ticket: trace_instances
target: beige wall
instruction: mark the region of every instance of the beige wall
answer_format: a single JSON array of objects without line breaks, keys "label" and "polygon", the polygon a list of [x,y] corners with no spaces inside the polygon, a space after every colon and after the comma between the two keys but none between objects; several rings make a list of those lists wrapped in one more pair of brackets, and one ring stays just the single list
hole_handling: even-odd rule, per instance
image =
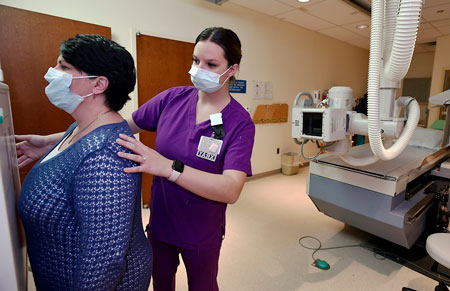
[{"label": "beige wall", "polygon": [[[435,54],[434,52],[429,52],[423,53],[414,54],[411,61],[410,67],[405,77],[406,78],[431,78],[433,71],[433,66]],[[402,96],[403,86],[402,83],[402,87],[397,90],[397,97]]]},{"label": "beige wall", "polygon": [[435,52],[428,52],[426,53],[422,53],[414,54],[411,63],[410,67],[407,74],[405,78],[425,78],[432,77],[433,71],[433,66],[435,54]]},{"label": "beige wall", "polygon": [[[432,96],[442,92],[444,83],[445,71],[450,69],[450,58],[449,54],[450,50],[450,35],[445,35],[447,36],[439,37],[437,40],[433,69],[432,79],[430,92],[430,96]],[[439,108],[431,108],[430,111],[428,123],[430,125],[439,118]]]},{"label": "beige wall", "polygon": [[[185,41],[192,41],[203,28],[211,26],[223,26],[233,29],[241,39],[243,47],[243,58],[238,78],[247,80],[247,94],[236,94],[232,95],[244,106],[249,106],[251,115],[258,104],[279,103],[288,103],[290,108],[297,93],[303,91],[324,90],[336,85],[352,87],[357,98],[366,92],[367,83],[368,51],[256,12],[228,2],[220,6],[201,0],[136,0],[132,1],[114,0],[85,0],[71,1],[49,0],[0,0],[0,4],[111,27],[113,39],[123,45],[135,56],[135,33],[139,31],[145,34]],[[289,123],[256,125],[256,136],[252,162],[254,175],[280,168],[280,155],[275,154],[278,147],[281,152],[293,151],[298,152],[300,148],[291,139],[291,114],[289,110]],[[269,81],[273,84],[273,100],[257,101],[252,99],[252,80]],[[137,108],[137,96],[134,92],[133,99],[122,112],[125,117]],[[317,151],[309,143],[305,155],[312,155]]]},{"label": "beige wall", "polygon": [[[433,70],[433,66],[435,54],[434,52],[428,52],[422,53],[414,54],[407,74],[404,78],[432,78]],[[427,117],[426,117],[428,109],[428,104],[420,104],[420,115],[419,126],[425,126],[427,121]],[[397,97],[402,96],[403,87],[397,91]]]}]

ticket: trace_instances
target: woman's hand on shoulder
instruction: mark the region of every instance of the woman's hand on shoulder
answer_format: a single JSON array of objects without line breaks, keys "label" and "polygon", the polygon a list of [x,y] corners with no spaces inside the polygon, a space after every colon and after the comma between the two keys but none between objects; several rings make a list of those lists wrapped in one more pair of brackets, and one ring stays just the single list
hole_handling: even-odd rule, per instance
[{"label": "woman's hand on shoulder", "polygon": [[153,149],[148,147],[141,142],[129,136],[122,134],[121,133],[116,141],[118,144],[134,152],[134,154],[127,153],[123,152],[118,152],[118,156],[135,162],[141,164],[135,167],[125,168],[124,171],[128,173],[132,173],[141,172],[150,174],[156,176],[165,177],[165,178],[169,177],[172,171],[171,164],[172,166],[172,161],[166,158]]}]

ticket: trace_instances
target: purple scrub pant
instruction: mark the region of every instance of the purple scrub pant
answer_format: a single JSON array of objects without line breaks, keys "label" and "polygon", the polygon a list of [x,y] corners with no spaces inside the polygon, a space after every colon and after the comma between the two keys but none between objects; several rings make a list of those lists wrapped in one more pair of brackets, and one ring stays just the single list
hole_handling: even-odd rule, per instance
[{"label": "purple scrub pant", "polygon": [[218,271],[218,263],[220,251],[220,247],[206,250],[193,250],[181,248],[174,245],[150,238],[149,239],[151,243],[153,252],[153,269],[152,273],[153,281],[153,291],[175,291],[175,275],[180,262],[179,255],[181,254],[186,270],[188,281],[189,291],[218,291],[217,277]]}]

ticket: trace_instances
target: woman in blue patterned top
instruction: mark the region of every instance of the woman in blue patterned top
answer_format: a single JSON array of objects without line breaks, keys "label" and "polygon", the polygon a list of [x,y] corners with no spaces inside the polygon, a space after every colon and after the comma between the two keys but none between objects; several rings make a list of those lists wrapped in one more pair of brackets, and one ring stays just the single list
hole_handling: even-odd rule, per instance
[{"label": "woman in blue patterned top", "polygon": [[[18,204],[19,213],[24,225],[30,262],[37,290],[147,290],[150,280],[152,261],[151,247],[144,233],[141,220],[140,189],[141,175],[124,173],[123,168],[136,166],[133,162],[118,157],[117,152],[127,150],[115,143],[120,133],[132,136],[130,128],[118,112],[129,99],[128,94],[135,88],[136,76],[133,59],[125,49],[107,38],[97,35],[79,35],[62,42],[56,67],[49,69],[44,78],[50,83],[45,90],[50,101],[56,106],[71,114],[75,121],[39,162],[30,171],[23,184]],[[18,146],[19,156],[33,139],[46,138],[35,136],[19,137],[23,141]],[[20,163],[31,158],[25,154],[18,158]]]}]

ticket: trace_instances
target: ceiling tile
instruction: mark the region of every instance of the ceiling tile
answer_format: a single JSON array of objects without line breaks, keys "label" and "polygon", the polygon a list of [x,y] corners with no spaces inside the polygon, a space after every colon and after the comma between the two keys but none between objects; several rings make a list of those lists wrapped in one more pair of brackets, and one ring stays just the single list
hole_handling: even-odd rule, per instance
[{"label": "ceiling tile", "polygon": [[317,17],[337,25],[343,25],[370,19],[369,16],[361,12],[355,8],[347,4],[341,0],[325,0],[325,1],[315,4],[310,5],[301,9],[306,9],[306,12]]},{"label": "ceiling tile", "polygon": [[292,7],[274,0],[230,0],[231,3],[237,4],[268,15],[272,16],[286,12],[295,9]]},{"label": "ceiling tile", "polygon": [[422,43],[431,42],[436,40],[436,37],[441,36],[442,34],[434,28],[430,28],[432,29],[427,29],[419,30],[417,37],[416,43]]},{"label": "ceiling tile", "polygon": [[417,38],[416,43],[423,43],[435,41],[437,37],[443,35],[438,30],[434,28],[429,28],[431,29],[421,29],[417,34]]},{"label": "ceiling tile", "polygon": [[335,27],[331,28],[317,31],[328,36],[336,38],[340,40],[345,41],[358,40],[362,38],[361,36],[345,29],[340,27]]},{"label": "ceiling tile", "polygon": [[349,43],[353,45],[357,46],[364,49],[369,50],[370,46],[370,41],[367,39],[361,39],[357,40],[347,41],[347,43]]},{"label": "ceiling tile", "polygon": [[[431,7],[429,8],[425,8],[422,10],[422,14],[423,18],[427,20],[428,22],[450,18],[450,3],[447,2],[447,4],[440,5]],[[441,14],[437,12],[442,11]]]},{"label": "ceiling tile", "polygon": [[[365,37],[370,38],[370,30],[371,32],[370,25],[371,25],[370,20],[366,20],[360,22],[344,25],[342,27],[359,35]],[[364,29],[360,29],[356,27],[359,25],[367,25],[368,27]]]},{"label": "ceiling tile", "polygon": [[425,3],[424,8],[428,8],[434,6],[445,4],[449,3],[449,0],[426,0]]},{"label": "ceiling tile", "polygon": [[276,1],[284,3],[296,8],[299,8],[314,4],[325,1],[326,0],[312,0],[308,2],[302,3],[304,2],[300,2],[297,0],[274,0]]},{"label": "ceiling tile", "polygon": [[450,34],[450,24],[449,26],[445,26],[439,27],[436,29],[438,30],[444,35]]},{"label": "ceiling tile", "polygon": [[[370,27],[367,29],[357,29],[356,26],[362,24],[370,25],[370,17],[364,13],[345,2],[346,0],[312,0],[306,3],[301,3],[296,0],[229,0],[230,2],[257,11],[266,15],[270,15],[305,28],[317,31],[340,40],[345,40],[354,38],[354,33],[368,40],[353,44],[367,49],[370,36]],[[425,43],[435,41],[437,37],[448,34],[450,34],[450,0],[426,0],[422,13],[421,23],[418,33],[417,43]],[[434,50],[434,47],[427,48],[429,50]],[[440,13],[435,13],[440,10],[444,11]]]},{"label": "ceiling tile", "polygon": [[419,29],[429,29],[434,27],[428,22],[424,22],[426,23],[422,23],[419,25]]},{"label": "ceiling tile", "polygon": [[431,26],[432,24],[433,26],[438,28],[444,26],[449,26],[450,24],[450,19],[443,19],[445,20],[441,20],[430,22]]},{"label": "ceiling tile", "polygon": [[296,9],[292,11],[282,14],[275,16],[277,17],[284,20],[301,26],[312,30],[317,30],[321,29],[330,28],[334,26],[334,25],[330,23]]}]

